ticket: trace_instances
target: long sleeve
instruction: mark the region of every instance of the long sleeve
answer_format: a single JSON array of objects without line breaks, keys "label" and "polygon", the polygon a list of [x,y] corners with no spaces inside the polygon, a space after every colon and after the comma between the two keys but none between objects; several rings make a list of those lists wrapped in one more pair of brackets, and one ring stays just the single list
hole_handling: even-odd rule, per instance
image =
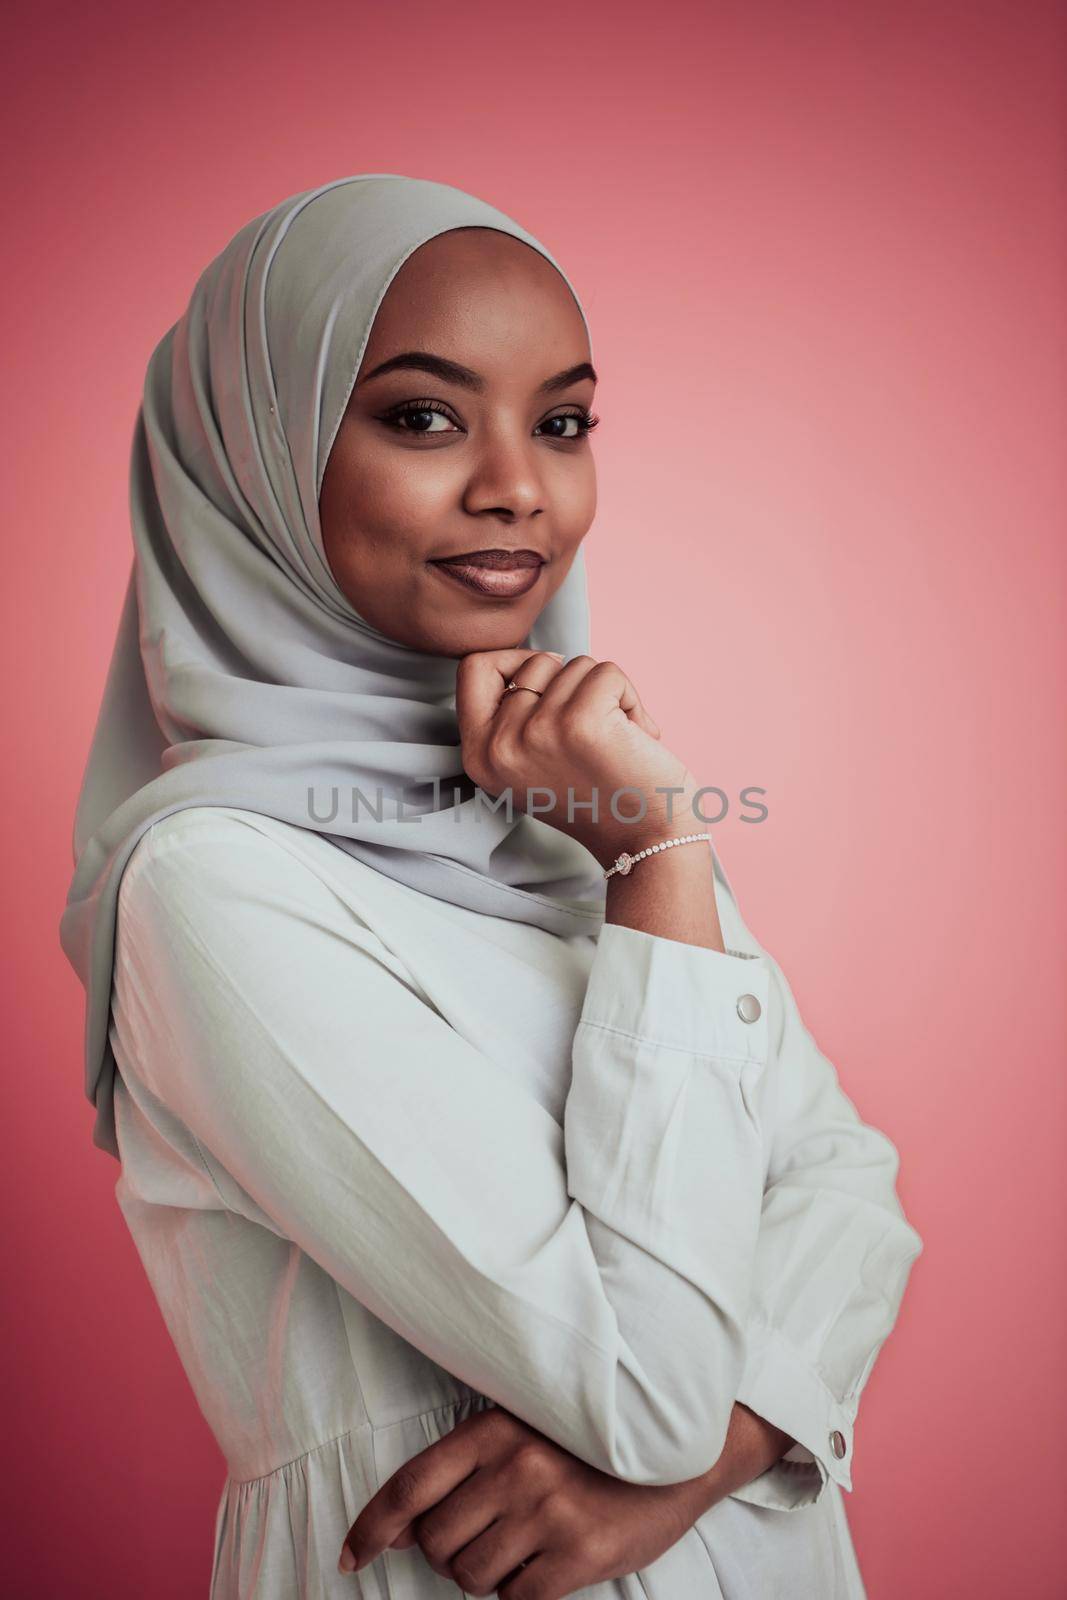
[{"label": "long sleeve", "polygon": [[888,1136],[864,1122],[804,1022],[783,971],[743,924],[729,880],[719,868],[727,894],[718,899],[727,948],[760,960],[768,973],[771,993],[769,1061],[760,1113],[770,1146],[747,1324],[747,1354],[736,1397],[798,1441],[770,1470],[735,1492],[734,1497],[778,1510],[791,1510],[818,1500],[830,1479],[851,1491],[854,1430],[861,1395],[880,1350],[896,1321],[912,1266],[923,1250],[922,1238],[905,1217],[896,1189],[900,1156]]},{"label": "long sleeve", "polygon": [[[754,1110],[768,1055],[769,970],[761,959],[743,959],[609,924],[600,935],[574,1043],[563,1127],[506,1072],[457,1033],[405,976],[394,956],[319,878],[252,828],[221,830],[208,820],[200,829],[143,840],[122,879],[119,934],[127,977],[125,1014],[137,1063],[149,1089],[192,1133],[224,1203],[294,1241],[351,1295],[442,1367],[601,1470],[634,1482],[665,1485],[703,1474],[721,1453],[746,1356],[746,1333],[763,1199],[764,1137]],[[757,1020],[745,1021],[737,1002],[746,993],[760,1002]]]}]

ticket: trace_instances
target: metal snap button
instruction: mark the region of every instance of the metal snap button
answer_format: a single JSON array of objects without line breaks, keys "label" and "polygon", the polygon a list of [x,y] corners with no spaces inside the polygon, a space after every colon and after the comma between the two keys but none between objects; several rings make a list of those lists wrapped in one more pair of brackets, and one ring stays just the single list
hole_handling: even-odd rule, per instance
[{"label": "metal snap button", "polygon": [[744,994],[737,1001],[737,1012],[742,1021],[749,1023],[755,1022],[761,1015],[761,1005],[757,997],[751,994]]},{"label": "metal snap button", "polygon": [[834,1430],[830,1435],[830,1443],[834,1456],[839,1459],[844,1457],[846,1453],[847,1447],[845,1439],[840,1430]]}]

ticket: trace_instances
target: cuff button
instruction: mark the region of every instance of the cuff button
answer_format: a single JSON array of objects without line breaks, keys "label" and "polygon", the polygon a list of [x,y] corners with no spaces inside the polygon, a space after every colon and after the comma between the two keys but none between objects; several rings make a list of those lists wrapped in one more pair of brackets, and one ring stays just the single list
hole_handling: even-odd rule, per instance
[{"label": "cuff button", "polygon": [[757,997],[751,994],[744,994],[737,1001],[737,1013],[741,1020],[747,1023],[752,1023],[758,1020],[762,1010],[761,1005]]},{"label": "cuff button", "polygon": [[846,1453],[847,1447],[845,1439],[840,1430],[834,1430],[830,1435],[830,1445],[833,1453],[836,1458],[840,1459],[844,1457]]}]

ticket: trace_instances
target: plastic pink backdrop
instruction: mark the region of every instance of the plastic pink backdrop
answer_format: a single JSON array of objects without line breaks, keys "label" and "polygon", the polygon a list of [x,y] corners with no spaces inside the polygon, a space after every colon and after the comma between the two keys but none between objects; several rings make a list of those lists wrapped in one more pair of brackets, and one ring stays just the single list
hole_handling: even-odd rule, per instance
[{"label": "plastic pink backdrop", "polygon": [[[134,6],[49,4],[9,21],[4,169],[5,691],[7,702],[5,1193],[7,1592],[21,1596],[206,1596],[213,1518],[225,1468],[189,1390],[113,1198],[118,1167],[92,1147],[81,1065],[82,994],[57,945],[75,794],[102,686],[129,558],[126,457],[145,361],[204,265],[246,220],[289,193],[359,170],[433,177],[484,195],[541,237],[571,272],[591,316],[598,370],[600,510],[588,543],[596,654],[625,664],[674,748],[736,802],[717,837],[750,926],[785,966],[806,1017],[862,1115],[889,1134],[901,1153],[900,1195],[926,1246],[861,1404],[849,1516],[871,1600],[1061,1595],[1064,1365],[1063,661],[1065,344],[1064,7],[1039,4],[496,4]],[[735,796],[748,783],[766,788],[767,822],[740,823]]]}]

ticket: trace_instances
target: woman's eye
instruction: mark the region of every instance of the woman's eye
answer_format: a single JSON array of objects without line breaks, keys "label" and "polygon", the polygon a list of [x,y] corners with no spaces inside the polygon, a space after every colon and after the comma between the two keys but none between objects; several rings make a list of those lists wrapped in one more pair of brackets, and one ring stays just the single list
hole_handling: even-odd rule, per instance
[{"label": "woman's eye", "polygon": [[419,434],[447,432],[450,428],[433,426],[436,420],[448,425],[450,417],[439,407],[427,404],[402,406],[381,419],[400,430]]},{"label": "woman's eye", "polygon": [[[560,414],[545,420],[540,428],[553,428],[548,437],[560,439],[573,439],[588,433],[597,425],[599,418],[593,417],[587,410],[577,413]],[[561,425],[558,431],[554,431],[557,424]]]}]

